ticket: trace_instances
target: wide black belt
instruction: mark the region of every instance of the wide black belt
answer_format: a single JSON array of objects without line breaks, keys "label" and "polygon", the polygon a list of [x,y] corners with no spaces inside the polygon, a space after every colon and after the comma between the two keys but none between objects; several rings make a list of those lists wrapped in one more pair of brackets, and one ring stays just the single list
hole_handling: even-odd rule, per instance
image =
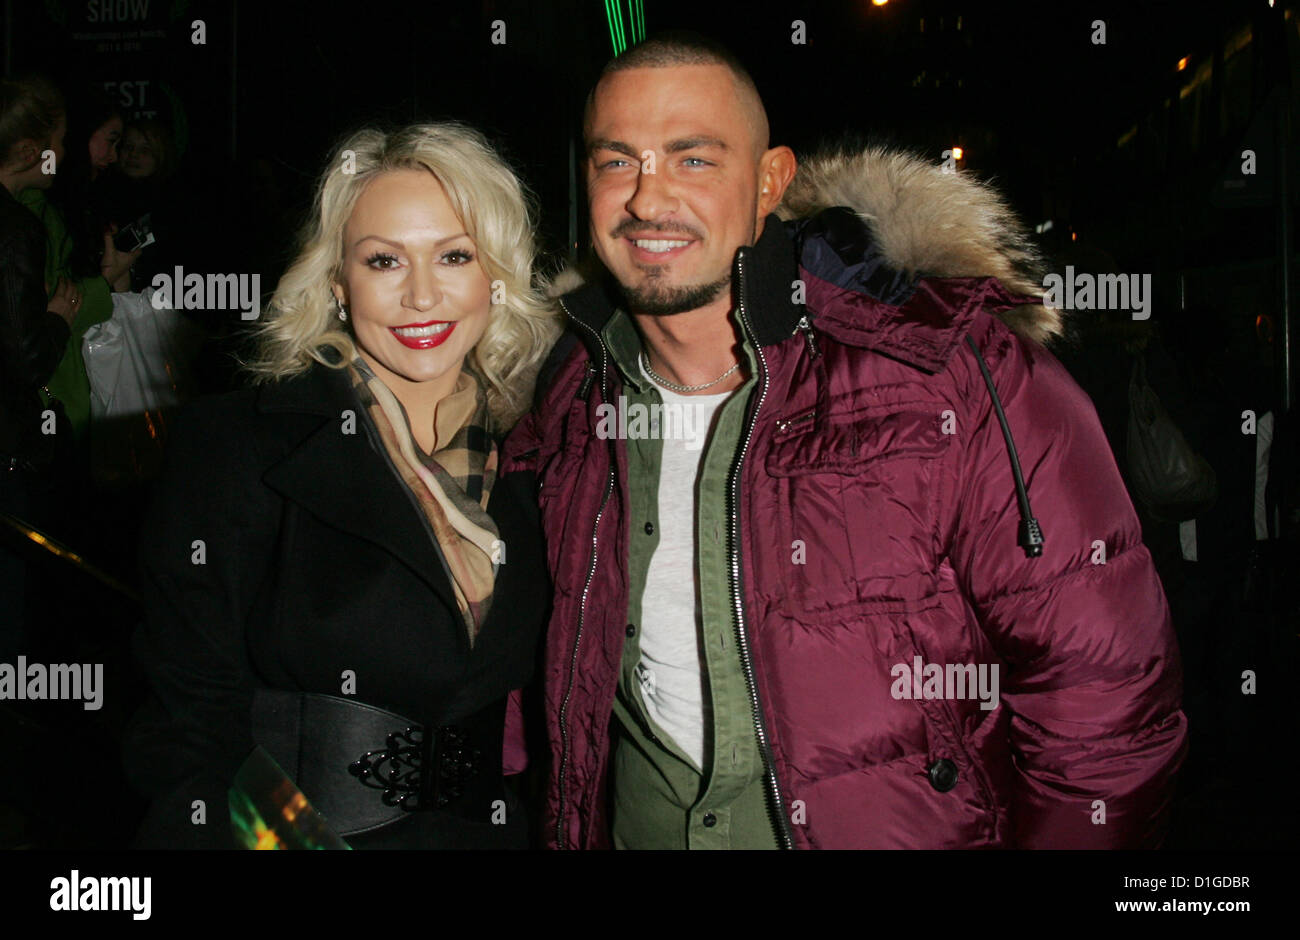
[{"label": "wide black belt", "polygon": [[419,811],[442,811],[488,823],[497,801],[504,799],[501,764],[506,702],[504,697],[472,715],[429,727],[393,712],[345,698],[320,694],[258,689],[253,700],[253,737],[275,760],[337,834],[343,837],[377,829]]}]

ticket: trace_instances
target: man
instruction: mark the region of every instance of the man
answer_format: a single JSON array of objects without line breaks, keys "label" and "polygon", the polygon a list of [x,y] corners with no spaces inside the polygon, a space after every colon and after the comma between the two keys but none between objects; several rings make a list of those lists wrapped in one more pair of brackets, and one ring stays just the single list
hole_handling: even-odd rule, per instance
[{"label": "man", "polygon": [[[587,181],[594,248],[618,287],[594,281],[560,299],[579,340],[559,347],[539,388],[539,405],[507,443],[506,462],[535,470],[556,595],[545,655],[545,705],[552,762],[544,819],[547,843],[562,848],[1118,847],[1157,844],[1185,739],[1180,670],[1165,599],[1091,403],[1040,343],[1061,330],[1055,313],[1029,302],[1031,254],[1015,220],[993,192],[939,165],[877,150],[801,166],[787,147],[768,147],[766,114],[751,80],[725,49],[680,35],[643,43],[608,64],[587,104]],[[694,438],[637,418],[670,401],[708,403]]]}]

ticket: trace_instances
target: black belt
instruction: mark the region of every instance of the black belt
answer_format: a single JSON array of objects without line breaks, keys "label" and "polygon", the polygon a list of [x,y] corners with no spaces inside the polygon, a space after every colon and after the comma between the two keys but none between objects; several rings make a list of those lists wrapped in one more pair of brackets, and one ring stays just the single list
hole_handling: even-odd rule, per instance
[{"label": "black belt", "polygon": [[411,812],[440,810],[481,822],[489,822],[497,800],[504,799],[501,764],[506,702],[504,697],[472,715],[430,729],[399,714],[345,698],[318,694],[258,689],[253,698],[253,735],[339,836],[346,837],[394,823]]}]

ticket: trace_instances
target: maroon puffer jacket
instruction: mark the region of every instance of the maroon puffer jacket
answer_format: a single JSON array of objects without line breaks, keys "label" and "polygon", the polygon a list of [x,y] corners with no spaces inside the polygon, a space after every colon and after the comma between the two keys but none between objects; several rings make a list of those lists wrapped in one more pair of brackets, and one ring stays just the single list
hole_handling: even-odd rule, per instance
[{"label": "maroon puffer jacket", "polygon": [[[755,727],[764,751],[774,826],[787,846],[816,848],[1127,847],[1157,845],[1186,741],[1179,660],[1164,595],[1092,403],[1052,355],[990,314],[997,310],[1027,333],[1050,334],[1058,321],[989,277],[910,277],[880,245],[890,221],[833,209],[796,223],[769,217],[759,244],[739,251],[734,280],[745,330],[760,351],[760,372],[731,479],[729,547],[739,578],[740,641],[755,700]],[[548,842],[560,848],[609,846],[606,798],[611,714],[625,634],[629,532],[625,441],[596,438],[596,407],[620,394],[619,376],[597,339],[613,300],[595,283],[562,299],[580,338],[535,408],[507,442],[504,471],[535,469],[555,591],[544,666],[547,732],[552,754],[545,814]],[[1017,545],[1022,523],[1009,449],[969,336],[991,374],[1044,540],[1039,558]],[[973,689],[952,686],[982,671],[985,708]],[[790,299],[796,278],[804,283],[806,307]]]}]

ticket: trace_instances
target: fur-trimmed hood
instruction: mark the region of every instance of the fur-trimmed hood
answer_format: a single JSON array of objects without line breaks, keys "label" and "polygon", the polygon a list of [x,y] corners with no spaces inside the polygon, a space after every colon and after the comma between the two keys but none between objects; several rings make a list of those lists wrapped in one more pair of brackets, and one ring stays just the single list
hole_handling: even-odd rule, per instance
[{"label": "fur-trimmed hood", "polygon": [[[909,276],[958,277],[995,277],[1012,294],[1042,296],[1042,261],[1022,224],[995,188],[966,174],[948,171],[911,153],[877,146],[863,150],[822,153],[803,160],[776,214],[784,220],[808,218],[829,207],[849,207],[869,226],[876,248],[889,266]],[[1060,311],[1037,304],[1020,304],[997,313],[1009,327],[1029,339],[1044,343],[1064,332]],[[585,266],[562,270],[551,282],[547,292],[552,298],[575,289],[596,273]]]},{"label": "fur-trimmed hood", "polygon": [[[1012,293],[1033,296],[1042,295],[1042,261],[1018,218],[995,188],[961,172],[946,172],[941,166],[904,151],[874,146],[863,151],[821,154],[802,161],[777,213],[782,219],[807,218],[824,209],[839,206],[851,208],[870,228],[877,247],[890,266],[908,275],[943,277],[992,276]],[[1037,304],[1022,304],[1000,312],[999,317],[1012,329],[1041,344],[1063,332],[1060,311]]]}]

